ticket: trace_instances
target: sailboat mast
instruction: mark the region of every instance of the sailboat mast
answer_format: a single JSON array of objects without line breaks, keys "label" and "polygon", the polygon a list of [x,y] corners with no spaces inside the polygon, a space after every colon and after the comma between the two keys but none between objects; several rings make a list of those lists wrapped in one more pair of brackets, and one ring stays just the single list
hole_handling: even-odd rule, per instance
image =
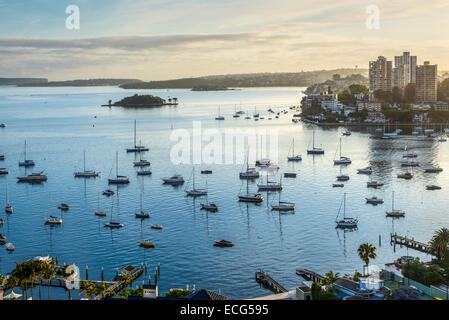
[{"label": "sailboat mast", "polygon": [[392,211],[394,211],[394,190],[392,193]]},{"label": "sailboat mast", "polygon": [[83,152],[83,160],[84,172],[86,172],[85,159],[85,149]]},{"label": "sailboat mast", "polygon": [[346,193],[344,193],[344,219],[345,217],[345,213],[346,199]]},{"label": "sailboat mast", "polygon": [[26,150],[27,144],[26,146],[26,141],[25,139],[25,143],[24,156],[24,161],[26,161]]},{"label": "sailboat mast", "polygon": [[341,137],[340,140],[340,160],[341,158],[341,147],[342,149],[341,142]]},{"label": "sailboat mast", "polygon": [[8,186],[6,183],[6,205],[8,205]]},{"label": "sailboat mast", "polygon": [[134,147],[136,148],[137,147],[136,140],[136,119],[134,122]]},{"label": "sailboat mast", "polygon": [[118,179],[118,152],[116,152],[116,176]]},{"label": "sailboat mast", "polygon": [[315,138],[315,130],[313,130],[313,151],[315,148],[314,144]]}]

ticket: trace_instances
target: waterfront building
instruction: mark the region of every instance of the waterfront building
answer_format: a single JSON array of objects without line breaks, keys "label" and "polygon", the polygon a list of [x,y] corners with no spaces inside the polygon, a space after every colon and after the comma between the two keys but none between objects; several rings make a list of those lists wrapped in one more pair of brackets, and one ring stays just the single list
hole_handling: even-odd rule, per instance
[{"label": "waterfront building", "polygon": [[434,110],[441,111],[448,111],[449,109],[449,103],[447,102],[441,101],[437,101],[434,105]]},{"label": "waterfront building", "polygon": [[373,101],[369,102],[359,102],[357,105],[357,109],[359,112],[365,110],[369,112],[381,112],[382,110],[382,105],[380,102],[376,102]]},{"label": "waterfront building", "polygon": [[411,56],[409,52],[403,52],[403,56],[395,56],[395,62],[393,72],[393,87],[398,87],[403,92],[407,85],[411,83],[416,83],[417,56]]},{"label": "waterfront building", "polygon": [[385,57],[379,56],[377,60],[369,62],[369,80],[370,84],[369,88],[370,96],[370,101],[374,101],[374,93],[376,90],[391,91],[393,82],[392,81],[392,61],[388,61]]},{"label": "waterfront building", "polygon": [[338,94],[330,93],[326,91],[325,91],[318,94],[310,94],[304,97],[302,101],[302,106],[305,110],[306,109],[319,106],[320,107],[328,108],[331,109],[335,108],[338,103]]},{"label": "waterfront building", "polygon": [[437,65],[431,65],[429,61],[425,61],[423,65],[417,67],[416,72],[416,100],[420,102],[437,102]]}]

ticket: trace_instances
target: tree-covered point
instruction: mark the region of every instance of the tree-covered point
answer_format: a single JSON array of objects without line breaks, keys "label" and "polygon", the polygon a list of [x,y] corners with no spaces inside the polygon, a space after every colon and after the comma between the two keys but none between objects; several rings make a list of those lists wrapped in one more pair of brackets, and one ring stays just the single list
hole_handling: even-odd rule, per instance
[{"label": "tree-covered point", "polygon": [[191,290],[183,289],[173,289],[166,293],[166,297],[177,298],[182,298],[193,292]]},{"label": "tree-covered point", "polygon": [[224,86],[216,85],[197,85],[199,86],[195,86],[190,90],[193,91],[218,91],[233,90]]},{"label": "tree-covered point", "polygon": [[170,104],[177,104],[177,98],[170,98],[168,103],[167,104],[166,100],[156,96],[148,95],[140,95],[136,94],[133,96],[126,97],[119,101],[114,103],[113,105],[115,106],[134,107],[143,107],[160,106]]}]

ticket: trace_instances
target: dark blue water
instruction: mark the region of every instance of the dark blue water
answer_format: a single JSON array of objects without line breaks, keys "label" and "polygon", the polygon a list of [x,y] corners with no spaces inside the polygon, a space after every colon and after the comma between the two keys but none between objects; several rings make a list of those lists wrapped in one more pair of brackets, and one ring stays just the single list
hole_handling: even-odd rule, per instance
[{"label": "dark blue water", "polygon": [[[0,230],[17,249],[9,255],[4,247],[0,247],[0,272],[4,274],[12,270],[15,262],[41,255],[58,256],[60,262],[73,263],[80,267],[82,273],[88,264],[90,278],[100,278],[100,267],[104,266],[106,280],[112,278],[117,268],[127,264],[139,265],[146,261],[152,273],[157,263],[161,264],[160,288],[162,292],[187,285],[219,291],[231,298],[247,298],[269,294],[254,281],[254,271],[265,270],[287,288],[292,289],[302,281],[294,274],[297,268],[306,268],[324,273],[331,269],[342,274],[362,270],[362,262],[357,255],[357,247],[365,241],[378,246],[378,258],[372,263],[381,265],[407,253],[405,248],[393,250],[389,243],[390,232],[407,234],[427,243],[435,229],[449,225],[448,200],[445,189],[449,187],[447,170],[439,174],[424,174],[422,168],[414,169],[414,178],[409,181],[397,179],[404,146],[416,151],[423,166],[435,163],[448,169],[448,144],[407,138],[392,140],[372,139],[368,133],[358,132],[343,138],[343,153],[352,159],[352,164],[342,169],[332,163],[342,129],[316,129],[316,141],[327,151],[324,156],[306,156],[306,150],[311,141],[312,127],[291,123],[292,111],[278,119],[268,120],[267,109],[288,110],[288,106],[298,105],[301,98],[300,89],[282,88],[211,92],[193,92],[185,90],[126,91],[116,88],[28,88],[0,87],[0,122],[7,122],[7,127],[0,130],[0,153],[8,156],[0,165],[9,169],[11,174],[0,178],[0,202],[4,207],[5,187],[8,182],[10,203],[14,206],[14,213],[8,216],[1,210],[5,223]],[[271,211],[270,204],[278,200],[277,193],[264,194],[265,200],[261,206],[241,204],[237,200],[238,191],[245,188],[238,176],[243,164],[197,165],[197,187],[208,185],[209,199],[220,206],[219,213],[209,213],[199,210],[204,199],[185,198],[185,186],[176,188],[162,184],[161,178],[180,173],[187,181],[192,171],[192,165],[173,165],[170,160],[170,151],[175,142],[169,141],[173,128],[191,130],[193,121],[201,121],[202,128],[217,128],[222,132],[228,128],[262,128],[278,130],[280,171],[270,180],[277,180],[283,172],[298,172],[297,179],[283,179],[282,200],[296,202],[296,214],[281,214]],[[142,92],[179,99],[180,106],[148,109],[143,110],[99,107],[110,99],[115,101],[132,94]],[[94,216],[99,193],[107,188],[107,178],[115,173],[115,154],[119,151],[119,172],[131,178],[131,184],[119,188],[117,194],[111,198],[101,197],[101,206],[108,214],[107,219]],[[133,145],[133,119],[138,121],[138,139],[151,150],[143,156],[152,162],[152,177],[138,177],[132,164],[139,156],[124,151]],[[49,180],[41,185],[16,184],[16,177],[25,174],[25,170],[17,165],[23,154],[24,139],[28,142],[28,158],[37,162],[33,172],[45,170]],[[335,219],[345,191],[347,195],[347,215],[360,218],[358,231],[344,233],[335,229]],[[356,175],[356,169],[369,165],[375,170],[373,177],[384,180],[385,186],[377,190],[367,189],[368,176]],[[61,215],[56,208],[60,202],[69,203],[70,210],[62,214],[64,224],[60,227],[44,226],[44,219],[48,214]],[[83,150],[86,150],[86,168],[103,172],[100,179],[74,179],[73,173],[83,168]],[[385,217],[385,210],[391,209],[391,190],[395,191],[395,208],[406,210],[406,218],[394,221]],[[235,108],[253,113],[255,106],[265,119],[258,121],[231,118]],[[142,222],[134,217],[142,191],[144,210],[151,210],[151,219]],[[108,220],[113,201],[113,218],[124,224],[124,228],[112,231],[102,226]],[[295,150],[303,156],[302,162],[290,163],[285,161],[294,136]],[[340,172],[349,174],[351,178],[342,189],[330,187]],[[237,244],[231,248],[212,247],[213,239],[229,239]],[[365,203],[365,197],[373,195],[384,198],[385,204],[374,207]],[[138,245],[141,238],[150,239],[156,243],[156,249],[142,249]],[[444,188],[439,191],[425,191],[427,184],[438,184]],[[226,120],[222,122],[214,121],[219,105]],[[213,175],[199,175],[200,168],[213,169]],[[163,230],[150,230],[150,223],[163,225]],[[54,291],[53,297],[65,298],[67,293]],[[252,182],[248,188],[255,192],[257,182]],[[382,247],[378,245],[379,234],[382,238]],[[409,254],[421,255],[410,250]]]}]

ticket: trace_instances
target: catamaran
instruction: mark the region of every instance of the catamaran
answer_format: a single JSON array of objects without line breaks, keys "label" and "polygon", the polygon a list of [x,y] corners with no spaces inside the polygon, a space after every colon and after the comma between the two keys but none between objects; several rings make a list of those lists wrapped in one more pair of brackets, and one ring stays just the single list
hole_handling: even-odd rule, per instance
[{"label": "catamaran", "polygon": [[76,177],[88,178],[93,177],[98,177],[100,173],[93,170],[86,170],[85,153],[85,149],[83,152],[83,171],[81,172],[75,172],[74,175]]},{"label": "catamaran", "polygon": [[335,221],[337,225],[337,228],[357,228],[358,223],[358,219],[346,217],[345,215],[346,199],[346,193],[344,193],[343,206],[343,218],[342,220],[338,220],[338,216],[340,212],[341,207],[341,205],[339,210]]},{"label": "catamaran", "polygon": [[148,212],[143,211],[142,204],[142,193],[141,191],[140,198],[140,210],[135,212],[135,217],[143,219],[150,218],[150,213]]},{"label": "catamaran", "polygon": [[43,175],[43,171],[39,173],[32,173],[26,176],[22,177],[17,177],[19,183],[20,182],[39,183],[40,183],[44,181],[47,181],[47,177],[44,173]]},{"label": "catamaran", "polygon": [[340,155],[339,159],[333,159],[334,165],[342,165],[351,164],[351,162],[350,158],[342,156],[341,153],[342,146],[341,139],[340,137],[339,147],[340,145]]},{"label": "catamaran", "polygon": [[23,162],[19,161],[19,166],[30,167],[35,165],[35,162],[32,160],[27,159],[27,153],[26,155],[27,145],[26,141],[25,139],[24,156],[24,160]]},{"label": "catamaran", "polygon": [[13,208],[8,201],[8,186],[6,183],[6,199],[5,212],[9,214],[12,214],[13,212]]},{"label": "catamaran", "polygon": [[114,178],[109,178],[108,181],[109,184],[128,184],[130,183],[130,179],[128,177],[124,176],[118,174],[118,152],[116,152],[116,177]]},{"label": "catamaran", "polygon": [[294,137],[292,141],[292,147],[291,145],[292,150],[292,154],[287,157],[288,159],[288,161],[301,161],[302,159],[301,155],[295,155],[294,146]]},{"label": "catamaran", "polygon": [[149,151],[149,148],[145,148],[147,147],[140,145],[139,147],[136,143],[136,119],[134,122],[134,148],[129,148],[125,151],[130,152],[140,152]]},{"label": "catamaran", "polygon": [[167,178],[162,178],[164,184],[177,185],[183,184],[185,182],[182,176],[178,174],[176,174],[171,177]]},{"label": "catamaran", "polygon": [[313,130],[313,136],[312,140],[313,146],[312,144],[312,149],[307,150],[307,153],[310,154],[324,154],[324,150],[321,148],[316,148],[315,145],[315,130]]},{"label": "catamaran", "polygon": [[394,190],[392,193],[392,210],[390,211],[386,211],[386,216],[389,217],[404,217],[405,215],[405,211],[394,209]]},{"label": "catamaran", "polygon": [[192,185],[192,190],[185,190],[187,196],[197,197],[199,196],[203,196],[207,195],[207,191],[206,190],[198,189],[195,188],[195,168],[193,168],[192,173],[193,180]]}]

